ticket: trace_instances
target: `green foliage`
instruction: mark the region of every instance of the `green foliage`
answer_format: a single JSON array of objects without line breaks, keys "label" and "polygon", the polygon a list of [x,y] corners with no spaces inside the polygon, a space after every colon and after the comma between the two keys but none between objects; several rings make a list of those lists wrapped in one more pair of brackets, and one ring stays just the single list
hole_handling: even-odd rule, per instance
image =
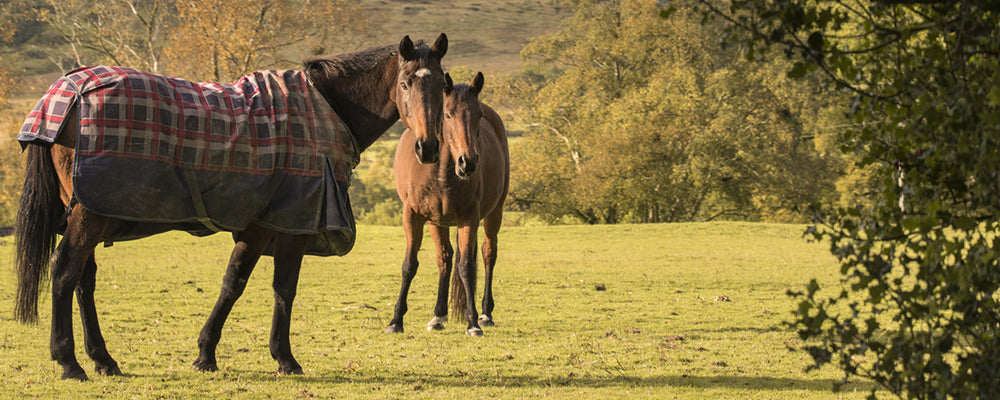
[{"label": "green foliage", "polygon": [[367,224],[382,225],[400,225],[402,216],[402,205],[395,190],[392,166],[395,149],[396,140],[381,139],[362,154],[362,159],[354,173],[349,191],[353,211],[359,222]]},{"label": "green foliage", "polygon": [[[60,367],[48,358],[49,324],[21,325],[11,318],[13,274],[0,273],[0,397],[56,399],[189,399],[220,398],[259,399],[395,399],[489,398],[518,399],[782,399],[825,400],[833,398],[826,390],[839,373],[831,367],[811,375],[801,371],[809,356],[786,349],[801,345],[794,332],[780,324],[796,304],[782,293],[791,285],[814,278],[823,285],[836,282],[837,264],[822,246],[801,241],[802,225],[721,223],[535,227],[502,229],[495,287],[497,324],[478,339],[464,335],[464,324],[450,320],[443,331],[426,332],[437,290],[437,271],[428,238],[420,255],[421,267],[411,288],[405,335],[384,334],[398,291],[404,241],[402,228],[360,225],[356,249],[346,257],[305,257],[290,326],[292,349],[305,370],[305,375],[279,375],[267,349],[273,301],[271,257],[263,257],[225,324],[218,352],[220,371],[206,374],[190,367],[197,354],[197,336],[217,298],[233,240],[226,233],[199,239],[177,231],[95,250],[99,268],[95,295],[104,338],[126,376],[112,378],[91,373],[90,382],[59,381]],[[79,317],[73,317],[78,359],[88,371],[93,367],[84,352]],[[855,380],[839,398],[860,400],[872,384]],[[11,238],[0,238],[0,266],[12,262]],[[50,296],[42,295],[41,319],[48,320]]]},{"label": "green foliage", "polygon": [[831,251],[840,261],[842,276],[839,290],[821,292],[825,286],[814,282],[795,297],[801,302],[795,324],[817,366],[835,362],[847,377],[866,376],[901,397],[921,399],[954,398],[995,398],[1000,391],[1000,266],[996,257],[1000,185],[1000,103],[996,94],[1000,92],[1000,8],[995,1],[889,1],[873,2],[732,0],[729,10],[721,9],[716,2],[703,1],[706,14],[725,17],[758,54],[776,44],[797,60],[787,72],[794,77],[814,71],[823,76],[828,88],[854,97],[846,107],[857,127],[844,132],[845,149],[856,152],[857,168],[875,177],[873,201],[867,206],[823,211],[810,233],[813,238],[829,243]]},{"label": "green foliage", "polygon": [[23,115],[20,111],[16,111],[0,108],[0,227],[9,227],[14,225],[24,179],[24,159],[18,151],[19,147],[15,141],[15,135],[9,132],[16,132]]},{"label": "green foliage", "polygon": [[531,211],[555,219],[571,214],[589,223],[681,221],[732,218],[755,220],[802,219],[805,204],[831,200],[837,171],[836,156],[817,151],[811,130],[814,111],[825,106],[803,85],[794,84],[775,72],[785,67],[780,62],[764,65],[748,62],[739,50],[718,47],[719,26],[701,25],[699,16],[686,7],[675,8],[670,19],[661,19],[657,8],[648,1],[567,1],[575,12],[555,33],[534,40],[522,51],[525,58],[535,62],[507,81],[506,103],[519,107],[527,133],[524,144],[512,154],[512,198]]}]

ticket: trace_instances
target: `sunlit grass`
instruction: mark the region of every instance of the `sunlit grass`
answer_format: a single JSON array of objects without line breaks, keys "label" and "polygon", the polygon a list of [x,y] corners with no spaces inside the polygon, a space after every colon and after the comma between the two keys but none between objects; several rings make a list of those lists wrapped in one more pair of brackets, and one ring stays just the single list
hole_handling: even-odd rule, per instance
[{"label": "sunlit grass", "polygon": [[[177,232],[98,249],[98,308],[109,349],[127,376],[108,378],[91,373],[90,383],[59,381],[60,368],[48,358],[49,297],[43,295],[41,323],[30,327],[12,321],[14,279],[9,267],[0,279],[0,397],[73,398],[309,398],[455,398],[551,398],[808,399],[862,398],[870,385],[851,382],[842,394],[829,391],[840,375],[833,368],[807,374],[808,355],[788,349],[800,346],[795,333],[782,326],[794,305],[785,290],[801,288],[811,278],[835,283],[838,268],[823,246],[804,242],[801,226],[732,223],[603,226],[507,226],[501,232],[496,288],[498,325],[479,338],[464,336],[464,323],[451,321],[444,332],[426,332],[423,325],[431,318],[437,269],[427,240],[411,294],[405,334],[384,334],[398,288],[403,245],[400,227],[361,226],[355,251],[343,258],[306,257],[292,322],[292,345],[305,376],[279,376],[267,348],[272,303],[270,258],[263,259],[226,325],[219,349],[219,373],[200,373],[190,367],[197,355],[196,337],[217,296],[231,244],[227,234],[200,239]],[[11,265],[12,239],[0,238],[0,263]],[[88,371],[93,367],[83,352],[79,324],[77,328],[77,356]]]}]

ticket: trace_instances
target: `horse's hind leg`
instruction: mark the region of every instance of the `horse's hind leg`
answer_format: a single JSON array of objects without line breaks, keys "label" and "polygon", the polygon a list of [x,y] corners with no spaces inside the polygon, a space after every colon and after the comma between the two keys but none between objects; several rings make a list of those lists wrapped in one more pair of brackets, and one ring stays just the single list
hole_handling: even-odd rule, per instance
[{"label": "horse's hind leg", "polygon": [[108,353],[103,336],[101,332],[95,305],[94,294],[96,283],[96,276],[97,264],[92,253],[84,267],[80,281],[77,286],[76,295],[81,314],[84,331],[85,348],[88,355],[96,364],[95,371],[102,375],[122,375],[117,363]]},{"label": "horse's hind leg", "polygon": [[497,238],[502,222],[502,207],[498,206],[495,210],[486,217],[483,222],[484,228],[484,242],[482,246],[482,255],[484,264],[485,274],[484,292],[482,303],[482,313],[478,320],[482,326],[494,326],[495,324],[492,313],[494,309],[494,302],[492,286],[494,269],[497,257]]},{"label": "horse's hind leg", "polygon": [[[74,292],[81,283],[81,279],[85,274],[86,266],[92,258],[94,249],[99,242],[107,223],[107,218],[88,211],[76,204],[69,216],[63,238],[56,248],[51,267],[52,289],[52,325],[50,341],[50,350],[52,358],[62,366],[64,371],[62,379],[88,380],[87,375],[76,360],[74,349],[74,339],[72,329],[72,301]],[[88,299],[81,299],[81,303],[88,303],[87,308],[92,309],[93,301],[92,296]],[[84,309],[82,314],[88,314],[88,310]],[[99,329],[95,325],[94,330],[98,331],[99,338]]]},{"label": "horse's hind leg", "polygon": [[434,310],[434,317],[427,325],[427,330],[443,330],[444,326],[443,322],[447,320],[449,291],[449,286],[452,270],[454,250],[450,242],[449,236],[449,228],[435,225],[430,225],[429,230],[437,250],[437,262],[439,270],[439,277],[437,301]]},{"label": "horse's hind leg", "polygon": [[271,335],[269,344],[272,357],[279,363],[279,373],[286,374],[302,374],[302,369],[292,355],[290,343],[290,321],[293,302],[295,297],[301,264],[307,242],[304,236],[278,235],[275,243],[273,288],[275,293],[275,301]]},{"label": "horse's hind leg", "polygon": [[245,230],[236,234],[236,241],[227,270],[223,278],[223,283],[218,300],[198,338],[199,356],[193,364],[195,369],[205,371],[217,371],[216,350],[225,321],[237,300],[243,292],[250,276],[265,247],[273,237],[274,232],[256,225],[252,225]]}]

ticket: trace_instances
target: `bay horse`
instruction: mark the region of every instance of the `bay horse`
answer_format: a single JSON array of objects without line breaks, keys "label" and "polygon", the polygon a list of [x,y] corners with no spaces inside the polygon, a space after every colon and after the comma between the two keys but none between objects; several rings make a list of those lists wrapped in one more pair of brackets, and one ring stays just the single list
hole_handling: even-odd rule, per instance
[{"label": "bay horse", "polygon": [[[466,334],[480,337],[483,333],[480,325],[493,326],[494,301],[492,288],[493,272],[497,257],[497,235],[502,224],[503,208],[509,186],[509,152],[504,124],[496,112],[477,98],[484,85],[483,73],[477,73],[471,84],[453,84],[450,75],[446,74],[443,138],[438,162],[420,165],[405,149],[412,147],[419,136],[408,129],[401,135],[394,159],[394,174],[396,190],[403,204],[402,219],[406,243],[406,251],[402,267],[402,284],[387,333],[403,333],[403,317],[407,310],[407,294],[418,267],[417,254],[420,248],[425,223],[435,244],[439,272],[438,293],[433,319],[427,325],[428,330],[443,330],[448,310],[449,274],[454,288],[452,295],[452,316],[464,316],[468,324]],[[483,259],[485,270],[485,283],[482,304],[483,313],[477,320],[474,302],[477,270],[477,232],[481,220],[484,228]],[[450,226],[457,226],[457,249],[453,249],[449,239]],[[453,273],[452,258],[457,259]]]},{"label": "bay horse", "polygon": [[[97,319],[94,296],[97,266],[94,255],[95,245],[115,239],[111,237],[114,227],[133,226],[146,236],[170,230],[204,231],[203,227],[179,224],[165,225],[142,221],[128,221],[95,213],[74,199],[82,185],[73,186],[82,171],[75,171],[75,164],[84,154],[76,144],[88,140],[81,135],[80,105],[73,105],[52,144],[39,141],[26,142],[28,165],[15,230],[17,252],[15,273],[18,277],[15,317],[22,322],[36,322],[39,285],[46,272],[51,253],[52,324],[50,342],[51,357],[63,368],[62,379],[88,380],[88,376],[75,358],[72,319],[72,299],[75,291],[83,322],[85,351],[96,364],[96,372],[103,375],[122,375],[118,365],[108,352]],[[399,119],[415,132],[416,139],[409,152],[414,160],[425,163],[438,161],[445,78],[440,62],[447,50],[447,37],[442,33],[431,46],[404,37],[399,43],[356,52],[307,60],[302,71],[313,90],[321,94],[311,106],[332,108],[352,135],[355,158]],[[254,219],[242,229],[232,229],[235,245],[223,281],[219,297],[198,339],[199,355],[194,363],[195,370],[217,371],[216,350],[226,318],[243,291],[258,259],[267,252],[273,255],[275,302],[269,346],[282,374],[300,374],[303,370],[292,354],[289,338],[290,317],[302,260],[312,233],[284,232]],[[353,217],[348,217],[352,235],[349,245],[353,245]],[[286,121],[269,120],[263,124],[280,125]],[[56,233],[64,235],[55,247]],[[119,190],[129,190],[124,181]],[[261,195],[247,192],[244,197]]]}]

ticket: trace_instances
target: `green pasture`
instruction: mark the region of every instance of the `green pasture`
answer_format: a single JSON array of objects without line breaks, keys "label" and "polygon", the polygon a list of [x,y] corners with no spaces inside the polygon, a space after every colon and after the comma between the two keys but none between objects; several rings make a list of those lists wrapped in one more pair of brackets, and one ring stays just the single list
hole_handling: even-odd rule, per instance
[{"label": "green pasture", "polygon": [[[0,263],[6,265],[0,281],[0,397],[53,399],[116,398],[238,398],[242,399],[347,398],[479,398],[820,399],[862,399],[871,385],[865,382],[849,382],[842,393],[830,392],[840,373],[832,368],[806,374],[809,357],[794,348],[801,346],[795,333],[782,326],[794,305],[785,290],[802,288],[809,279],[835,283],[838,267],[824,246],[802,240],[803,226],[721,222],[717,223],[599,226],[506,226],[501,232],[496,288],[496,326],[478,338],[464,336],[464,323],[448,322],[446,331],[430,332],[423,329],[431,314],[437,273],[429,238],[421,255],[422,267],[413,285],[404,334],[384,334],[398,288],[404,237],[400,227],[360,226],[355,251],[343,258],[305,258],[292,325],[292,346],[305,375],[279,376],[267,348],[272,303],[270,258],[263,259],[226,325],[218,353],[220,372],[204,373],[193,370],[197,335],[217,296],[231,244],[230,236],[221,234],[201,239],[178,232],[98,249],[97,304],[108,345],[126,377],[91,376],[90,382],[60,381],[61,369],[48,358],[49,298],[42,296],[41,324],[24,326],[13,321],[12,238],[0,238]],[[77,355],[88,372],[94,367],[84,354],[77,321]]]}]

